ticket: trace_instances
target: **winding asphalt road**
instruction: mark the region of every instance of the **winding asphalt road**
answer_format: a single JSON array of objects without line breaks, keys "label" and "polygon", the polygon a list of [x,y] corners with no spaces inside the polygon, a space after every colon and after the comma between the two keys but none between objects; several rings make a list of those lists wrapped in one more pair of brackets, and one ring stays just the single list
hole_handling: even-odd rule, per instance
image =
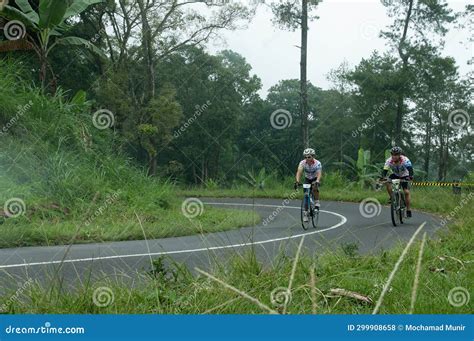
[{"label": "winding asphalt road", "polygon": [[43,282],[60,278],[68,285],[74,286],[89,279],[99,279],[110,276],[133,281],[151,268],[151,259],[161,256],[169,256],[168,259],[183,263],[191,269],[197,267],[208,269],[217,263],[222,264],[233,255],[241,254],[253,247],[259,260],[270,266],[279,252],[293,255],[301,238],[305,234],[303,252],[308,255],[338,248],[345,244],[356,244],[360,254],[376,253],[389,248],[399,242],[408,241],[420,224],[426,221],[425,230],[431,237],[440,226],[439,219],[432,215],[414,210],[414,216],[404,224],[395,228],[391,224],[389,207],[380,207],[363,215],[361,211],[362,206],[356,203],[322,202],[318,228],[305,230],[301,229],[300,218],[299,201],[291,200],[286,202],[281,199],[208,199],[202,199],[205,205],[257,211],[263,219],[259,225],[224,232],[182,237],[142,241],[130,241],[66,246],[34,247],[7,249],[0,249],[0,295],[4,290],[17,287],[29,277]]}]

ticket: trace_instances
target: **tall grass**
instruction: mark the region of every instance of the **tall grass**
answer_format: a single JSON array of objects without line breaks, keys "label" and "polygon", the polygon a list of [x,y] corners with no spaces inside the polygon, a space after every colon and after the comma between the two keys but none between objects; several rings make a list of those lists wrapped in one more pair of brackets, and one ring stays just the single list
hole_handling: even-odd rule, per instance
[{"label": "tall grass", "polygon": [[[225,264],[217,260],[211,272],[213,277],[227,284],[225,286],[205,276],[197,276],[184,266],[162,258],[155,260],[152,271],[142,273],[141,278],[131,283],[129,275],[109,277],[104,274],[105,279],[97,282],[89,282],[81,278],[84,283],[73,290],[65,290],[59,285],[59,281],[47,288],[38,283],[31,286],[23,293],[21,298],[8,304],[6,313],[73,313],[112,314],[116,313],[201,314],[211,313],[224,314],[265,314],[269,312],[254,301],[283,313],[283,303],[275,296],[281,288],[287,288],[294,269],[290,299],[287,303],[287,314],[340,314],[370,314],[375,306],[351,298],[332,294],[331,289],[340,288],[368,296],[374,303],[379,298],[390,274],[405,245],[400,245],[390,250],[368,256],[345,253],[342,248],[316,257],[303,250],[298,262],[294,263],[294,255],[282,251],[270,266],[263,266],[253,250],[237,254]],[[379,313],[388,314],[406,314],[412,312],[418,314],[470,314],[473,308],[473,300],[453,301],[453,290],[460,287],[472,292],[473,268],[473,251],[469,242],[473,237],[473,216],[464,214],[466,221],[456,223],[440,235],[441,240],[426,240],[418,274],[417,298],[412,308],[413,281],[418,262],[420,243],[416,242],[408,251],[385,294]],[[114,298],[102,307],[94,303],[94,296],[105,287]],[[229,289],[230,285],[254,299],[248,298]],[[0,306],[11,296],[7,295]],[[314,270],[313,281],[311,274]]]},{"label": "tall grass", "polygon": [[61,90],[54,95],[45,95],[18,77],[23,72],[20,64],[2,60],[0,66],[0,139],[0,203],[4,206],[10,199],[21,200],[24,204],[24,214],[10,219],[0,214],[0,247],[61,244],[73,242],[79,243],[166,237],[216,231],[254,224],[259,217],[255,213],[206,208],[193,224],[181,212],[181,200],[175,196],[175,186],[164,180],[148,177],[144,170],[133,165],[120,151],[118,138],[112,129],[101,130],[94,127],[91,102],[83,101],[68,101]]}]

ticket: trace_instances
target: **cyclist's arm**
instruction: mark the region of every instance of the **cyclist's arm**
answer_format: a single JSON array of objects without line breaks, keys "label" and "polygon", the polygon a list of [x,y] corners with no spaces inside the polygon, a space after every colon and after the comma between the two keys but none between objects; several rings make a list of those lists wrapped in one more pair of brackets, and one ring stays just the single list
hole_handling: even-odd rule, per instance
[{"label": "cyclist's arm", "polygon": [[387,176],[387,175],[390,168],[389,161],[388,159],[385,163],[381,173],[381,177],[384,178]]},{"label": "cyclist's arm", "polygon": [[414,172],[413,167],[411,162],[407,157],[405,161],[406,167],[409,173],[409,177],[412,178],[413,178]]},{"label": "cyclist's arm", "polygon": [[296,177],[295,179],[297,183],[300,183],[300,181],[303,171],[303,167],[301,166],[299,166],[296,173]]}]

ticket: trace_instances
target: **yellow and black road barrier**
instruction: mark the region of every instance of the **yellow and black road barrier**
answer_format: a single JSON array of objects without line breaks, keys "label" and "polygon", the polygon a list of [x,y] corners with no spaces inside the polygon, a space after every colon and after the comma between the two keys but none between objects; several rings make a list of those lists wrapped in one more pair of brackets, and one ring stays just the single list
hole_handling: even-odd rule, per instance
[{"label": "yellow and black road barrier", "polygon": [[412,182],[412,185],[417,186],[432,186],[449,187],[453,186],[455,187],[470,186],[474,186],[474,183],[453,182],[452,182]]}]

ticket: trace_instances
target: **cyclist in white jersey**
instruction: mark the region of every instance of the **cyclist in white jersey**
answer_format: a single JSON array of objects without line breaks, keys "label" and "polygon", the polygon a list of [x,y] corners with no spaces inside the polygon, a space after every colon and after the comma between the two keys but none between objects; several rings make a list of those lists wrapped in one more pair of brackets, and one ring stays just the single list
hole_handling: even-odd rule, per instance
[{"label": "cyclist in white jersey", "polygon": [[[300,161],[298,167],[295,178],[296,180],[294,188],[296,189],[300,183],[301,178],[304,172],[305,184],[311,184],[314,186],[312,188],[315,200],[315,206],[318,210],[320,208],[319,193],[319,187],[322,174],[322,166],[320,161],[315,159],[315,150],[311,148],[308,148],[303,151],[304,159]],[[305,213],[303,219],[306,223],[308,220],[308,208],[306,204],[305,209]]]}]

